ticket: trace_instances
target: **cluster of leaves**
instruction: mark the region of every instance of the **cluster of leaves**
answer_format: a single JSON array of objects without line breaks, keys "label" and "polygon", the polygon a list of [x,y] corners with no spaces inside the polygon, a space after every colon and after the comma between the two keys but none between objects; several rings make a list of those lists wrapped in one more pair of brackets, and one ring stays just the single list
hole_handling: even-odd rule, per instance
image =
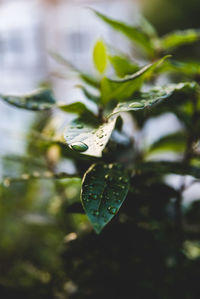
[{"label": "cluster of leaves", "polygon": [[[0,95],[2,100],[19,108],[42,111],[52,109],[59,109],[64,112],[76,114],[76,118],[65,127],[64,139],[68,147],[65,155],[76,162],[83,156],[87,159],[87,169],[81,169],[77,166],[77,177],[83,176],[82,182],[81,199],[82,205],[95,231],[99,233],[118,212],[128,194],[136,195],[137,191],[133,183],[138,176],[151,176],[153,181],[161,182],[167,174],[191,175],[196,179],[200,178],[198,149],[194,146],[199,139],[200,119],[200,104],[198,79],[200,72],[200,68],[198,62],[175,61],[171,55],[179,47],[196,42],[200,39],[200,31],[194,30],[176,31],[162,37],[158,36],[155,28],[145,19],[141,17],[141,23],[134,27],[109,18],[98,12],[94,11],[97,16],[115,30],[125,35],[141,52],[143,57],[146,61],[145,65],[141,66],[126,55],[115,49],[111,48],[101,39],[96,42],[93,52],[93,60],[97,73],[95,78],[75,68],[63,58],[56,54],[52,54],[56,60],[74,69],[85,85],[79,85],[86,98],[96,106],[96,113],[81,102],[74,102],[70,104],[62,104],[57,102],[50,89],[40,89],[28,95],[18,96]],[[172,134],[162,137],[149,147],[139,146],[135,137],[136,131],[130,137],[124,130],[124,112],[129,112],[140,133],[149,119],[168,112],[173,112],[183,127]],[[179,154],[178,162],[166,161],[151,161],[151,155],[158,151],[175,152]],[[183,81],[173,82],[170,78],[174,73],[179,75]],[[160,86],[155,82],[164,77],[168,83]],[[49,177],[72,177],[65,173],[60,175],[52,174]],[[48,140],[53,143],[62,143],[62,140]],[[177,203],[179,200],[179,195],[177,195]]]}]

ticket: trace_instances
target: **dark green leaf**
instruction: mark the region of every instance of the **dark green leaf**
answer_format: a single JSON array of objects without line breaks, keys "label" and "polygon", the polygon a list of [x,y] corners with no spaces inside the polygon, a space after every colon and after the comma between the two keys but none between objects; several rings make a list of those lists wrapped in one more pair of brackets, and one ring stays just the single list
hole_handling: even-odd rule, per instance
[{"label": "dark green leaf", "polygon": [[161,87],[156,87],[147,92],[143,92],[133,100],[123,103],[119,103],[112,113],[109,115],[111,116],[114,114],[124,112],[133,111],[137,111],[145,108],[150,107],[163,101],[164,101],[169,98],[173,95],[177,93],[189,92],[187,91],[190,90],[195,90],[197,87],[197,83],[193,82],[184,82],[186,83],[171,84]]},{"label": "dark green leaf", "polygon": [[166,35],[161,39],[161,46],[163,49],[168,51],[186,44],[189,44],[199,40],[200,36],[200,32],[199,30],[187,29],[189,30],[177,31],[173,32]]},{"label": "dark green leaf", "polygon": [[118,164],[112,164],[108,165],[104,164],[96,164],[89,168],[89,169],[86,173],[83,180],[81,196],[83,206],[86,213],[92,225],[97,233],[100,233],[103,228],[116,214],[123,203],[125,199],[128,192],[129,184],[129,178],[127,174],[124,170],[122,166]]},{"label": "dark green leaf", "polygon": [[92,93],[86,88],[84,87],[86,86],[78,85],[76,86],[79,88],[80,88],[88,100],[89,100],[95,103],[99,103],[100,101],[100,96],[95,95]]},{"label": "dark green leaf", "polygon": [[110,54],[109,59],[110,61],[117,75],[117,76],[122,77],[126,77],[124,76],[132,74],[135,72],[139,70],[139,66],[135,63],[134,63],[130,60],[124,56],[116,56],[118,55],[112,56]]},{"label": "dark green leaf", "polygon": [[133,42],[140,46],[144,51],[150,55],[153,55],[154,53],[153,45],[152,44],[151,40],[145,32],[144,33],[140,27],[136,27],[125,24],[122,22],[115,20],[112,19],[94,10],[93,10],[96,15],[106,23],[112,27],[113,29],[118,31],[122,33],[126,36]]},{"label": "dark green leaf", "polygon": [[93,114],[92,111],[89,110],[84,103],[80,102],[77,102],[73,103],[64,105],[60,105],[57,107],[63,111],[71,113],[74,113],[80,115],[80,116],[84,114],[86,115],[89,114]]},{"label": "dark green leaf", "polygon": [[87,117],[88,118],[81,118],[73,120],[66,128],[65,132],[64,137],[69,147],[75,151],[79,152],[83,154],[96,157],[102,157],[102,152],[108,142],[113,130],[115,126],[116,119],[113,119],[102,125],[98,123],[96,119]]},{"label": "dark green leaf", "polygon": [[107,53],[106,48],[103,41],[102,40],[98,40],[95,45],[94,47],[93,54],[93,58],[94,64],[96,68],[99,72],[100,73],[104,73],[106,69],[107,65]]},{"label": "dark green leaf", "polygon": [[18,96],[12,95],[2,95],[1,93],[0,98],[1,98],[6,102],[17,107],[29,110],[37,111],[40,110],[46,110],[50,109],[55,106],[56,101],[52,93],[49,89],[39,89],[31,93]]},{"label": "dark green leaf", "polygon": [[102,99],[101,99],[104,104],[108,102],[109,100],[114,99],[119,101],[123,101],[128,99],[132,96],[135,91],[139,90],[141,86],[145,79],[151,76],[155,69],[169,57],[170,56],[166,56],[161,59],[153,63],[149,64],[145,66],[135,73],[130,76],[128,76],[124,79],[118,80],[114,80],[107,78],[106,77],[102,79],[101,85]]}]

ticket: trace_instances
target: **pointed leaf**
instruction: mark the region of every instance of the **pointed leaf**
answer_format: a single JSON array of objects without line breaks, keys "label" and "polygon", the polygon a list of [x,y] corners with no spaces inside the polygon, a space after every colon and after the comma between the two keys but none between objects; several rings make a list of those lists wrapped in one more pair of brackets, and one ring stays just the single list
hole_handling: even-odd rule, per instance
[{"label": "pointed leaf", "polygon": [[119,55],[111,56],[110,54],[109,58],[109,62],[110,61],[117,75],[117,76],[121,77],[125,77],[127,75],[133,74],[133,73],[138,71],[139,70],[139,66],[135,63],[131,63],[133,62],[124,56],[117,56]]},{"label": "pointed leaf", "polygon": [[93,114],[92,111],[89,110],[84,103],[80,102],[76,102],[74,103],[63,105],[59,105],[58,108],[65,112],[74,113],[80,115],[80,116],[84,114],[86,115],[89,114]]},{"label": "pointed leaf", "polygon": [[94,47],[93,54],[93,58],[94,64],[96,68],[99,72],[100,73],[104,73],[106,69],[107,65],[107,53],[106,48],[102,40],[98,40],[95,45]]},{"label": "pointed leaf", "polygon": [[56,102],[52,93],[49,89],[39,89],[31,93],[18,96],[12,95],[2,95],[1,93],[0,98],[2,99],[6,102],[10,104],[19,108],[36,111],[41,110],[46,110],[50,109],[54,106]]},{"label": "pointed leaf", "polygon": [[153,55],[154,53],[153,45],[152,45],[151,41],[146,33],[141,30],[141,28],[128,25],[124,23],[110,18],[94,10],[92,11],[101,19],[106,23],[112,27],[113,29],[122,33],[126,36],[133,42],[135,43],[143,49],[141,50],[143,50],[150,55]]},{"label": "pointed leaf", "polygon": [[123,168],[120,164],[112,164],[108,165],[104,164],[94,164],[86,173],[83,179],[81,198],[84,209],[92,225],[97,233],[100,233],[103,228],[116,214],[123,203],[127,195],[129,186],[129,178],[127,174]]},{"label": "pointed leaf", "polygon": [[151,75],[158,66],[166,59],[171,56],[166,56],[161,59],[151,64],[149,64],[140,69],[139,71],[135,73],[130,76],[128,76],[124,79],[118,80],[114,80],[107,78],[106,77],[102,79],[101,86],[102,99],[102,103],[106,104],[109,100],[114,99],[119,101],[123,101],[128,99],[132,96],[135,91],[139,90],[144,80]]},{"label": "pointed leaf", "polygon": [[142,109],[150,107],[163,101],[164,101],[169,98],[173,95],[177,93],[189,92],[187,91],[190,90],[195,90],[197,87],[197,83],[193,82],[184,82],[186,83],[171,84],[161,87],[156,87],[147,92],[140,93],[140,95],[136,97],[135,98],[134,100],[122,103],[119,103],[112,113],[109,116],[109,117],[117,113],[142,110]]},{"label": "pointed leaf", "polygon": [[87,99],[95,103],[99,103],[100,101],[100,96],[96,95],[95,95],[89,91],[86,87],[81,85],[77,85],[76,87],[80,88]]},{"label": "pointed leaf", "polygon": [[200,32],[199,30],[189,29],[188,30],[178,31],[173,32],[166,35],[161,39],[161,47],[163,47],[163,49],[168,51],[186,44],[194,43],[196,41],[200,39]]},{"label": "pointed leaf", "polygon": [[83,118],[75,119],[67,126],[64,135],[64,137],[69,147],[74,150],[82,154],[97,157],[102,157],[102,152],[109,140],[113,130],[114,130],[116,119],[113,119],[101,125],[95,118],[86,117],[88,118]]}]

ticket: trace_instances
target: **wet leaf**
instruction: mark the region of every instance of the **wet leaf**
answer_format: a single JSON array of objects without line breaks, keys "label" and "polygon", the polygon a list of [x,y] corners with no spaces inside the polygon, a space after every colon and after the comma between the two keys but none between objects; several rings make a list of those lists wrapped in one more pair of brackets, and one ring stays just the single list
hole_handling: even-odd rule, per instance
[{"label": "wet leaf", "polygon": [[84,209],[92,225],[97,233],[100,233],[103,228],[117,213],[124,201],[128,192],[129,184],[129,178],[127,174],[123,168],[120,164],[93,164],[86,173],[83,179],[81,198]]},{"label": "wet leaf", "polygon": [[171,84],[161,87],[156,87],[147,92],[143,92],[141,93],[131,101],[126,102],[122,103],[119,103],[112,113],[109,115],[111,116],[117,113],[142,110],[142,109],[147,108],[164,101],[177,93],[181,93],[191,91],[189,90],[194,90],[197,88],[197,84],[194,82],[183,82],[185,83]]},{"label": "wet leaf", "polygon": [[18,95],[5,95],[1,94],[0,97],[1,99],[10,104],[19,108],[36,111],[52,109],[50,108],[54,107],[56,102],[54,97],[52,93],[49,89],[39,89],[31,93],[17,96]]},{"label": "wet leaf", "polygon": [[105,46],[103,41],[102,40],[98,40],[95,45],[94,47],[93,54],[93,58],[94,64],[96,68],[101,74],[105,72],[107,65],[107,55],[106,46]]},{"label": "wet leaf", "polygon": [[164,62],[164,60],[168,58],[170,56],[166,56],[161,59],[153,63],[149,64],[145,66],[135,73],[129,76],[128,76],[124,79],[119,80],[115,80],[107,78],[106,77],[102,79],[101,86],[102,103],[106,104],[109,100],[114,99],[119,101],[123,101],[128,99],[132,96],[134,92],[139,90],[144,80],[148,78],[160,64]]},{"label": "wet leaf", "polygon": [[102,152],[109,140],[113,130],[115,126],[116,119],[113,119],[104,124],[100,124],[95,118],[91,118],[87,117],[88,118],[79,118],[74,120],[67,126],[65,130],[64,137],[69,147],[75,151],[79,152],[83,154],[96,157],[102,157]]}]

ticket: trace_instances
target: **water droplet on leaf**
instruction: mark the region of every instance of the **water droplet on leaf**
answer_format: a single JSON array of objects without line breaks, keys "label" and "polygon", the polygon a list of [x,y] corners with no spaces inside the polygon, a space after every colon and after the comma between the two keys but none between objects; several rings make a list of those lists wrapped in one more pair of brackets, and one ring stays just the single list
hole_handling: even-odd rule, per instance
[{"label": "water droplet on leaf", "polygon": [[108,209],[109,213],[115,215],[117,212],[117,208],[113,207],[108,207]]},{"label": "water droplet on leaf", "polygon": [[144,106],[144,104],[139,102],[136,102],[132,103],[128,106],[131,108],[143,108]]},{"label": "water droplet on leaf", "polygon": [[71,148],[75,151],[81,152],[85,152],[88,148],[88,147],[85,143],[81,142],[75,142],[71,144],[70,143],[70,148]]}]

